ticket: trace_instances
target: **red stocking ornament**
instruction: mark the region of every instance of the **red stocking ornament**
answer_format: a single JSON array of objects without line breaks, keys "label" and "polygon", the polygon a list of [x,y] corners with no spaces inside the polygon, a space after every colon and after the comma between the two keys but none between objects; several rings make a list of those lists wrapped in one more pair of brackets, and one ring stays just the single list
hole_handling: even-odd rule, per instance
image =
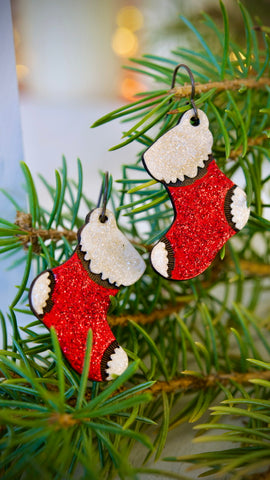
[{"label": "red stocking ornament", "polygon": [[151,253],[151,262],[154,269],[163,277],[175,280],[186,280],[194,277],[204,272],[214,259],[217,253],[229,238],[243,228],[249,218],[249,209],[246,204],[246,196],[244,191],[233,183],[226,175],[221,172],[212,156],[212,135],[208,128],[209,124],[208,119],[204,112],[196,109],[197,122],[191,123],[194,118],[194,109],[189,109],[181,118],[178,124],[161,137],[144,153],[143,160],[144,166],[152,177],[166,186],[174,208],[174,219],[173,223],[167,232],[154,247]]},{"label": "red stocking ornament", "polygon": [[112,380],[115,376],[119,375],[127,368],[128,360],[125,352],[116,340],[107,322],[107,313],[110,303],[110,296],[115,296],[118,292],[120,287],[130,285],[137,281],[145,270],[145,263],[139,254],[117,227],[113,213],[106,209],[96,208],[87,215],[85,224],[78,233],[78,244],[72,256],[63,265],[44,271],[32,283],[29,294],[30,306],[34,314],[49,328],[55,328],[62,351],[72,366],[77,372],[81,373],[83,368],[87,335],[91,327],[93,334],[93,343],[89,371],[89,378],[97,381]]}]

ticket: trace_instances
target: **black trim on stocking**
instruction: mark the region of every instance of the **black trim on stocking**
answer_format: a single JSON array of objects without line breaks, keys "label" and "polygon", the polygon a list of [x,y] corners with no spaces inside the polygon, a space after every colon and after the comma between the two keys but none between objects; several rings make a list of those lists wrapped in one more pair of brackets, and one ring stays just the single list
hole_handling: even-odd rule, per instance
[{"label": "black trim on stocking", "polygon": [[92,212],[97,209],[93,209],[86,216],[84,225],[79,229],[77,234],[78,242],[76,249],[77,254],[83,266],[87,272],[90,278],[97,284],[106,288],[120,288],[120,286],[117,286],[116,283],[111,283],[108,279],[104,280],[102,278],[102,273],[98,274],[91,272],[91,260],[85,260],[85,254],[88,253],[83,251],[82,252],[80,243],[81,241],[81,233],[84,227],[89,223],[90,217],[92,213]]},{"label": "black trim on stocking", "polygon": [[[54,304],[52,299],[52,295],[55,285],[55,279],[52,270],[48,269],[39,274],[32,283],[29,290],[29,304],[31,309],[35,316],[41,320],[42,320],[45,314],[50,312],[52,309]],[[48,286],[50,289],[49,293],[49,297],[46,301],[45,307],[43,308],[43,312],[42,314],[38,314],[34,308],[31,298],[32,296],[32,291],[36,282],[37,279],[43,275],[47,273],[48,271],[49,275],[49,284]]]},{"label": "black trim on stocking", "polygon": [[226,219],[229,225],[235,232],[239,232],[239,229],[238,229],[233,221],[233,217],[231,209],[232,199],[232,197],[234,193],[234,191],[237,187],[237,185],[234,185],[227,191],[226,196],[224,202],[224,211]]},{"label": "black trim on stocking", "polygon": [[103,355],[100,366],[101,374],[103,382],[104,381],[106,381],[109,374],[105,371],[108,367],[108,363],[111,359],[111,355],[114,353],[115,349],[120,347],[117,341],[115,340],[108,346]]},{"label": "black trim on stocking", "polygon": [[153,269],[161,276],[167,280],[171,280],[171,273],[173,270],[175,265],[175,261],[174,252],[170,242],[164,235],[158,242],[157,244],[153,246],[153,248],[160,243],[164,243],[167,252],[168,258],[167,273],[168,277],[163,276],[155,267],[152,262],[150,253],[150,262]]},{"label": "black trim on stocking", "polygon": [[144,159],[144,155],[146,152],[142,155],[142,162],[145,169],[150,176],[158,182],[161,183],[166,186],[171,187],[185,186],[193,184],[196,181],[200,178],[202,178],[207,172],[208,167],[209,165],[214,159],[212,154],[209,154],[207,160],[203,160],[204,164],[204,167],[196,167],[198,168],[196,176],[193,178],[184,175],[184,181],[178,180],[175,183],[173,182],[166,183],[164,180],[160,180],[154,177],[154,176],[149,170]]},{"label": "black trim on stocking", "polygon": [[100,274],[95,274],[91,272],[91,260],[85,260],[84,256],[87,253],[82,251],[80,245],[77,245],[76,250],[78,256],[83,266],[87,272],[90,278],[97,284],[106,288],[115,289],[115,288],[119,289],[121,287],[116,285],[116,283],[110,283],[109,280],[103,280],[102,277],[102,273]]},{"label": "black trim on stocking", "polygon": [[192,178],[185,175],[183,181],[177,180],[177,182],[173,183],[174,182],[167,183],[163,181],[160,182],[169,187],[180,187],[184,186],[191,185],[204,176],[207,172],[208,167],[211,162],[212,162],[214,158],[213,158],[212,154],[208,154],[208,160],[204,160],[204,167],[198,167],[197,175],[196,176]]},{"label": "black trim on stocking", "polygon": [[164,243],[168,254],[168,265],[167,269],[168,277],[171,278],[171,274],[174,268],[175,264],[175,257],[173,249],[169,240],[164,236],[160,241]]}]

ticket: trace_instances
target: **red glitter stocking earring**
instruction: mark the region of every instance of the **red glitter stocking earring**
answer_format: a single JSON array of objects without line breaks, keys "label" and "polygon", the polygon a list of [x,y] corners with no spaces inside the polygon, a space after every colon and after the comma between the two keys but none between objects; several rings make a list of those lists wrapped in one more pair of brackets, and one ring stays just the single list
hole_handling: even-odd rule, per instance
[{"label": "red glitter stocking earring", "polygon": [[[55,328],[62,351],[76,372],[82,373],[88,331],[91,327],[93,335],[93,343],[89,371],[89,378],[98,381],[110,380],[119,375],[127,368],[128,360],[125,352],[116,340],[107,322],[107,313],[110,303],[110,296],[114,296],[118,293],[120,286],[128,286],[138,280],[145,270],[145,263],[139,254],[117,227],[113,213],[106,208],[108,189],[108,174],[106,174],[104,193],[102,188],[97,207],[87,215],[85,223],[78,233],[78,243],[72,256],[63,265],[44,271],[32,283],[29,294],[30,307],[34,314],[49,328]],[[103,193],[103,208],[99,207]]]},{"label": "red glitter stocking earring", "polygon": [[152,177],[165,185],[173,204],[175,214],[173,223],[167,232],[153,248],[151,254],[151,262],[154,269],[163,277],[175,280],[184,280],[192,278],[205,271],[227,240],[245,226],[249,216],[249,208],[247,208],[245,192],[231,181],[218,167],[212,155],[212,149],[213,137],[208,128],[209,124],[206,114],[202,111],[196,108],[194,101],[195,89],[194,79],[191,71],[186,65],[180,64],[175,68],[172,84],[173,89],[177,72],[180,67],[184,67],[189,74],[192,88],[190,101],[192,108],[184,113],[178,124],[158,139],[143,155],[143,163],[147,171]]}]

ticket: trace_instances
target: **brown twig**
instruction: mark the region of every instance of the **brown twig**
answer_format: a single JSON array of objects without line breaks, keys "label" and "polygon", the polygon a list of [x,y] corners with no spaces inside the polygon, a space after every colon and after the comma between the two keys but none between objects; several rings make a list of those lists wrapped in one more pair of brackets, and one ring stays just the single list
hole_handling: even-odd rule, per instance
[{"label": "brown twig", "polygon": [[249,476],[246,476],[242,479],[245,480],[270,480],[270,469],[266,470],[268,471],[262,472],[258,472],[253,474]]},{"label": "brown twig", "polygon": [[250,383],[251,380],[256,379],[270,380],[270,370],[265,371],[261,371],[246,373],[240,373],[236,372],[228,373],[219,373],[214,375],[196,376],[183,374],[179,377],[168,382],[164,381],[158,381],[147,390],[146,391],[154,395],[158,395],[162,392],[171,393],[181,390],[194,390],[198,391],[202,389],[203,390],[217,386],[218,384],[227,385],[232,381],[242,385],[246,385]]},{"label": "brown twig", "polygon": [[[259,146],[263,144],[265,140],[269,139],[269,138],[266,132],[265,134],[255,137],[257,138],[252,138],[248,139],[247,146],[248,144],[248,148],[256,146]],[[229,157],[230,160],[234,160],[238,158],[242,154],[243,148],[242,146],[241,146],[236,149],[232,150],[231,151]],[[270,130],[269,129],[266,131],[270,133]]]},{"label": "brown twig", "polygon": [[[218,82],[195,83],[196,94],[201,94],[209,91],[214,88],[215,88],[217,92],[229,90],[238,90],[243,87],[247,88],[252,89],[260,88],[264,86],[270,86],[270,77],[262,77],[257,80],[256,77],[251,77],[249,78],[241,79],[226,80]],[[190,96],[191,92],[191,84],[184,84],[186,85],[176,87],[170,90],[169,93],[173,93],[177,98],[184,98]]]},{"label": "brown twig", "polygon": [[[242,271],[250,275],[254,275],[262,277],[269,276],[270,274],[270,265],[266,263],[267,264],[261,264],[250,261],[244,260],[240,260],[240,266]],[[231,261],[229,261],[229,265],[232,266],[235,264]]]},{"label": "brown twig", "polygon": [[[77,241],[77,233],[73,231],[64,229],[63,230],[51,229],[48,230],[44,229],[33,229],[31,226],[31,215],[21,212],[17,212],[15,224],[25,231],[25,235],[20,235],[19,238],[26,249],[30,242],[34,247],[34,251],[38,254],[38,236],[44,241],[49,239],[56,242],[60,240],[64,237],[71,243]],[[240,260],[241,269],[247,274],[262,276],[266,276],[270,275],[270,265],[257,263],[244,260]],[[153,246],[138,243],[137,241],[133,244],[145,251],[150,251]],[[128,320],[128,316],[124,316],[120,324],[126,324]],[[226,263],[232,268],[233,264],[230,260]],[[114,317],[112,317],[112,324],[114,321]],[[141,315],[137,315],[138,320]],[[152,318],[151,313],[149,318]]]},{"label": "brown twig", "polygon": [[109,323],[111,327],[118,326],[125,326],[130,320],[141,325],[151,324],[157,320],[159,320],[169,316],[170,315],[179,311],[185,304],[184,302],[177,302],[168,305],[164,308],[158,309],[160,308],[156,309],[149,314],[141,314],[143,313],[135,314],[124,314],[116,316],[112,315],[107,317]]},{"label": "brown twig", "polygon": [[[44,240],[50,239],[53,241],[59,241],[64,237],[70,242],[74,242],[77,238],[77,233],[67,230],[58,231],[53,229],[47,230],[36,230],[32,229],[30,232],[25,235],[19,237],[24,246],[30,243],[35,244],[37,238],[40,237]],[[240,266],[244,273],[251,275],[256,275],[262,277],[270,275],[270,264],[265,264],[257,263],[245,260],[240,260]],[[142,244],[138,244],[138,246],[146,251],[150,251],[152,248],[152,246]],[[230,268],[235,264],[231,261],[226,262]],[[223,260],[223,264],[225,263]]]},{"label": "brown twig", "polygon": [[[168,381],[157,381],[150,387],[143,392],[152,394],[154,397],[164,392],[169,393],[173,393],[181,391],[198,391],[216,387],[219,385],[228,386],[231,382],[235,382],[241,385],[249,385],[252,380],[258,379],[270,381],[270,370],[265,370],[261,371],[256,371],[244,373],[237,372],[225,373],[220,372],[216,374],[203,375],[197,376],[183,373],[179,376]],[[87,388],[85,396],[87,400],[91,399],[92,392],[91,388]],[[48,384],[47,388],[53,391],[57,391],[57,386]],[[9,374],[12,378],[21,378],[18,374],[11,371]],[[121,389],[117,390],[115,394],[126,390],[126,387],[122,387]],[[68,403],[72,405],[76,399],[73,396]],[[0,378],[5,378],[5,376],[0,370]],[[22,378],[22,383],[26,380]]]},{"label": "brown twig", "polygon": [[[216,387],[220,385],[227,386],[232,382],[236,382],[241,385],[246,385],[250,384],[250,381],[256,379],[270,380],[270,370],[261,371],[246,373],[230,372],[232,373],[220,373],[213,375],[198,376],[192,375],[187,375],[183,374],[179,377],[173,379],[169,381],[158,381],[143,392],[145,393],[149,393],[154,396],[157,396],[163,392],[168,393],[174,393],[182,391],[194,391],[194,392]],[[92,390],[90,388],[86,390],[85,397],[87,401],[91,401]],[[126,387],[122,387],[116,391],[114,395],[126,390]],[[69,402],[72,405],[76,403],[76,398],[72,397]]]},{"label": "brown twig", "polygon": [[62,239],[63,237],[70,242],[76,241],[77,237],[77,233],[73,231],[65,229],[61,230],[53,229],[45,230],[47,229],[36,229],[32,228],[32,219],[31,214],[27,214],[21,211],[17,211],[16,219],[14,223],[19,226],[21,230],[25,231],[25,233],[18,236],[24,248],[27,249],[29,244],[32,244],[34,252],[40,254],[40,247],[38,243],[38,239],[39,237],[44,241],[49,239],[56,242]]},{"label": "brown twig", "polygon": [[[258,379],[270,381],[270,371],[267,370],[253,372],[243,373],[238,372],[224,373],[221,372],[216,374],[202,375],[199,376],[182,374],[178,377],[174,378],[169,381],[157,381],[150,387],[143,391],[156,396],[163,392],[170,393],[181,391],[194,391],[205,390],[209,388],[217,387],[219,385],[228,386],[231,382],[235,382],[241,385],[249,385],[252,380]],[[9,375],[13,378],[21,378],[18,374],[10,370]],[[48,383],[47,387],[49,390],[56,391],[57,387]],[[86,398],[91,398],[91,388],[88,388],[86,392]],[[123,390],[123,391],[127,388],[123,387],[115,393],[116,394]],[[5,378],[5,376],[0,370],[0,378]],[[22,378],[22,383],[26,380]]]}]

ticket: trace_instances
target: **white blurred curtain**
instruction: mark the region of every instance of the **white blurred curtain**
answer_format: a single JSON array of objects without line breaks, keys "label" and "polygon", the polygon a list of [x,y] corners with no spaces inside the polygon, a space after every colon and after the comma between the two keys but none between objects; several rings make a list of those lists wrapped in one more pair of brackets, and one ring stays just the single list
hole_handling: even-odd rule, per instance
[{"label": "white blurred curtain", "polygon": [[[0,187],[5,190],[10,195],[24,208],[25,206],[25,193],[22,188],[23,178],[20,168],[19,163],[23,158],[23,153],[18,91],[15,62],[11,13],[9,0],[1,0],[0,5],[0,63],[1,67],[0,84]],[[6,259],[1,258],[0,283],[0,307],[4,312],[10,303],[14,294],[14,286],[21,277],[21,269],[19,266],[16,272],[7,270],[11,262],[8,258]],[[15,209],[11,202],[0,191],[0,216],[12,222],[15,220]]]}]

